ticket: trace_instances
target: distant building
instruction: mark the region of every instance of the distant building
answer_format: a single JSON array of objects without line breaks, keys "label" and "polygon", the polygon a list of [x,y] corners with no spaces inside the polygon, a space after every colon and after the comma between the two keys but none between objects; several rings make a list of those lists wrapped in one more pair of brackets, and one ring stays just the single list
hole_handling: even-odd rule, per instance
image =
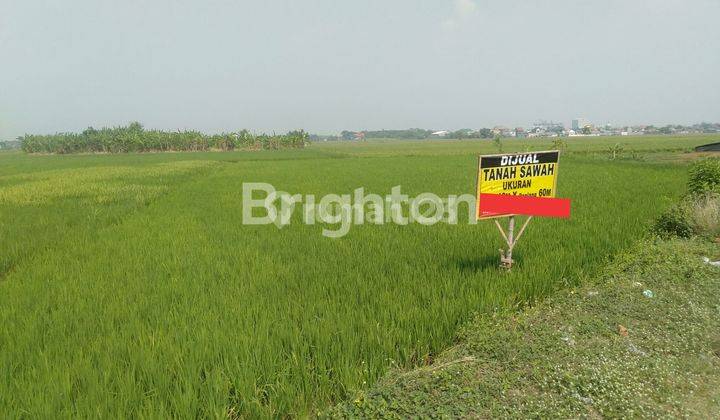
[{"label": "distant building", "polygon": [[562,123],[551,121],[541,120],[534,123],[533,126],[533,131],[537,132],[536,128],[540,128],[540,132],[556,133],[560,133],[564,131],[564,127]]},{"label": "distant building", "polygon": [[450,132],[445,130],[442,130],[431,133],[431,135],[434,137],[446,137]]},{"label": "distant building", "polygon": [[341,132],[340,138],[343,140],[353,141],[358,140],[364,140],[365,138],[365,134],[367,134],[363,131],[357,131],[359,132],[345,130]]},{"label": "distant building", "polygon": [[584,118],[577,118],[572,120],[571,126],[572,130],[576,131],[577,132],[582,130],[585,126],[590,125],[589,121]]},{"label": "distant building", "polygon": [[512,131],[506,127],[502,126],[494,126],[491,131],[494,136],[506,137],[510,137],[511,136],[510,132]]}]

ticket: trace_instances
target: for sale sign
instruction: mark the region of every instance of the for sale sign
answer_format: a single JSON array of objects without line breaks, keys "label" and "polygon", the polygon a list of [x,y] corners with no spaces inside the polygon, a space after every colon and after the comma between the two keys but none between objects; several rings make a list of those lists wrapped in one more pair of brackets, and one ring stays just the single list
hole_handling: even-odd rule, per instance
[{"label": "for sale sign", "polygon": [[[544,151],[538,152],[479,156],[477,183],[477,215],[478,219],[505,216],[517,213],[513,212],[498,212],[498,203],[510,202],[511,200],[487,196],[492,195],[527,197],[527,199],[514,200],[519,203],[534,203],[535,208],[541,202],[543,206],[556,200],[535,200],[531,198],[552,198],[556,196],[556,190],[559,160],[559,151]],[[483,194],[488,203],[492,208],[483,207]],[[531,214],[533,209],[529,209],[518,214]]]}]

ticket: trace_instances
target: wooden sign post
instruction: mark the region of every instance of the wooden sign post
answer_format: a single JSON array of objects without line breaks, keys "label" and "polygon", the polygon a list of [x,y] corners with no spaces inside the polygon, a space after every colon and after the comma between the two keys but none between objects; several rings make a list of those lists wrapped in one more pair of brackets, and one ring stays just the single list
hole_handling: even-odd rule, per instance
[{"label": "wooden sign post", "polygon": [[515,216],[509,216],[507,235],[497,219],[494,220],[495,224],[506,242],[508,246],[507,250],[500,249],[500,266],[509,270],[514,262],[512,256],[513,248],[524,232],[533,216],[528,216],[517,235],[517,236],[514,235],[515,221]]}]

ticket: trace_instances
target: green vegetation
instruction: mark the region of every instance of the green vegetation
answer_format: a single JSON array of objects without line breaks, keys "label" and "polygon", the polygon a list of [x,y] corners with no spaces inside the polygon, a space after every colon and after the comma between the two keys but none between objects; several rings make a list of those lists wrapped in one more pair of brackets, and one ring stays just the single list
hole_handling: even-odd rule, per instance
[{"label": "green vegetation", "polygon": [[693,165],[690,169],[689,191],[693,194],[720,193],[720,158],[711,158],[699,161]]},{"label": "green vegetation", "polygon": [[[709,188],[686,197],[689,234],[698,235],[692,240],[647,238],[619,257],[596,279],[562,292],[536,306],[516,312],[500,309],[490,313],[479,313],[474,321],[464,327],[456,346],[444,352],[430,364],[413,370],[395,369],[369,391],[359,393],[352,401],[341,404],[326,412],[325,416],[357,418],[464,417],[496,418],[675,417],[705,418],[720,413],[720,293],[720,267],[711,259],[720,259],[720,247],[710,242],[720,240],[720,200]],[[692,187],[707,176],[708,162],[699,162],[693,166],[688,184]],[[698,210],[713,213],[705,225],[697,223]]]},{"label": "green vegetation", "polygon": [[[497,271],[500,238],[492,223],[425,226],[354,226],[346,237],[336,241],[320,236],[321,226],[300,224],[300,215],[287,227],[241,225],[241,183],[267,182],[286,192],[308,194],[349,193],[357,187],[383,195],[399,184],[409,196],[429,191],[441,196],[474,192],[476,153],[494,151],[492,142],[367,142],[360,144],[313,145],[304,149],[254,152],[86,155],[0,154],[0,348],[0,404],[7,417],[199,417],[308,415],[367,388],[394,366],[406,368],[427,364],[449,345],[473,312],[490,313],[536,302],[557,289],[576,286],[602,268],[609,256],[623,251],[648,229],[654,219],[683,193],[687,171],[683,165],[606,158],[607,145],[569,140],[560,164],[559,195],[574,199],[572,220],[534,220],[514,252],[519,265],[510,274]],[[675,140],[643,138],[629,148],[640,150],[684,150],[706,139],[679,138]],[[502,140],[505,151],[549,149],[549,143]]]},{"label": "green vegetation", "polygon": [[389,374],[369,391],[360,393],[347,402],[327,412],[325,416],[355,418],[712,418],[720,411],[720,293],[720,268],[703,263],[702,257],[710,255],[720,259],[720,249],[705,241],[676,239],[671,241],[645,240],[620,256],[597,280],[563,291],[542,303],[518,313],[503,311],[481,314],[464,328],[458,338],[460,343],[437,357],[432,364],[412,370],[397,369]]},{"label": "green vegetation", "polygon": [[[423,139],[428,138],[432,135],[432,130],[428,130],[416,128],[401,130],[389,130],[369,131],[365,131],[364,135],[366,139],[374,139],[378,138],[391,139]],[[355,140],[355,133],[347,130],[340,133],[340,138],[347,140]]]},{"label": "green vegetation", "polygon": [[20,149],[20,142],[16,140],[14,141],[0,141],[0,151],[11,150],[15,150]]},{"label": "green vegetation", "polygon": [[689,169],[688,194],[679,202],[673,205],[658,218],[653,228],[654,232],[662,236],[676,236],[686,238],[696,235],[705,235],[711,238],[720,237],[720,159],[706,159],[695,162]]},{"label": "green vegetation", "polygon": [[619,143],[617,143],[611,146],[610,146],[608,150],[610,157],[612,160],[616,159],[622,154],[624,150],[623,146]]},{"label": "green vegetation", "polygon": [[552,141],[552,150],[566,151],[568,144],[566,140],[562,138],[557,138]]},{"label": "green vegetation", "polygon": [[35,135],[27,134],[20,138],[22,150],[29,153],[53,153],[60,154],[83,153],[114,153],[168,151],[199,151],[216,150],[227,151],[239,149],[248,150],[299,148],[304,147],[308,136],[304,131],[294,131],[284,135],[255,135],[245,130],[235,133],[226,133],[215,135],[206,135],[196,131],[187,131],[169,132],[157,130],[145,130],[140,123],[134,122],[125,127],[104,128],[97,130],[91,127],[80,133],[61,133],[50,135]]}]

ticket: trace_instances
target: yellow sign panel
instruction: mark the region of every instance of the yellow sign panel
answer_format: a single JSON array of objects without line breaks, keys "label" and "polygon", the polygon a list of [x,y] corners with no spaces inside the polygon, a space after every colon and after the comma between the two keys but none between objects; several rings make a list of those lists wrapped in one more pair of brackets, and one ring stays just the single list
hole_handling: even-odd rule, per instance
[{"label": "yellow sign panel", "polygon": [[485,212],[481,211],[480,200],[481,194],[515,195],[541,197],[555,197],[559,159],[559,151],[544,151],[513,154],[491,155],[480,156],[478,165],[477,200],[478,218],[498,217],[507,215]]}]

